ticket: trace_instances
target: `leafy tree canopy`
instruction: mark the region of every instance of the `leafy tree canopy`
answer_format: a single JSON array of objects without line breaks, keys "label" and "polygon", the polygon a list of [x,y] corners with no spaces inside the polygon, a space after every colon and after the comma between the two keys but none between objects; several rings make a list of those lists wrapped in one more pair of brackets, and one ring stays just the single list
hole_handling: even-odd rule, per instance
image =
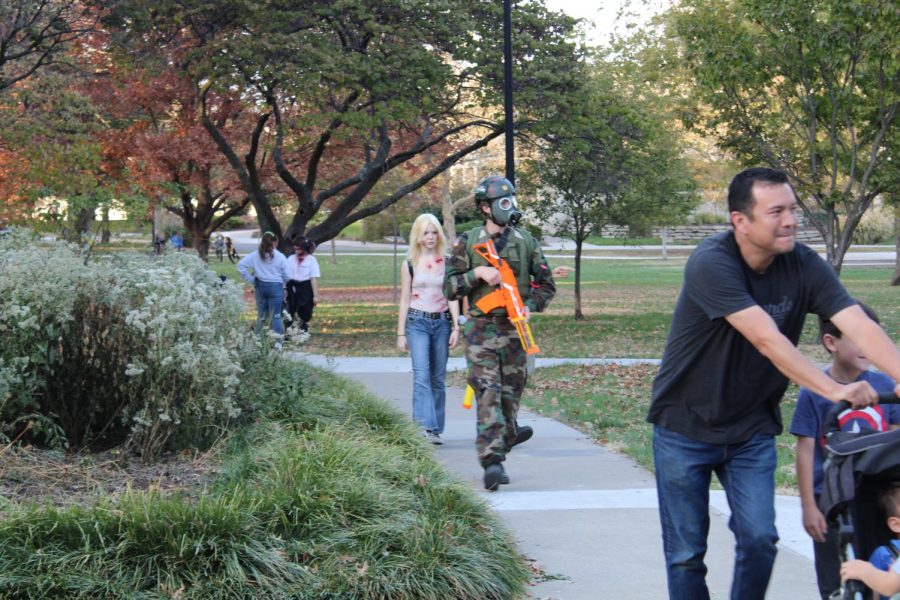
[{"label": "leafy tree canopy", "polygon": [[66,51],[71,44],[92,31],[96,22],[85,2],[74,0],[4,0],[0,5],[0,92],[36,73],[39,69],[66,62]]},{"label": "leafy tree canopy", "polygon": [[27,86],[18,86],[4,96],[0,108],[9,118],[0,123],[0,146],[15,152],[15,160],[8,174],[15,183],[15,193],[5,201],[32,204],[42,199],[49,200],[47,216],[66,225],[63,234],[74,236],[86,233],[98,206],[111,202],[114,185],[105,172],[103,144],[98,136],[105,128],[93,104],[82,88],[79,79],[70,73],[48,68],[30,79]]},{"label": "leafy tree canopy", "polygon": [[695,79],[697,97],[711,109],[711,114],[697,113],[695,125],[707,129],[746,164],[765,164],[788,172],[807,218],[825,236],[828,260],[838,272],[857,224],[876,196],[898,186],[898,164],[888,140],[895,134],[900,94],[900,61],[896,52],[896,35],[900,28],[900,10],[895,2],[884,0],[685,0],[675,11],[676,29],[684,44],[684,57]]},{"label": "leafy tree canopy", "polygon": [[[209,2],[201,0],[165,0],[151,4],[137,0],[116,2],[109,24],[119,29],[131,52],[154,59],[161,65],[180,65],[207,93],[204,117],[213,107],[216,94],[237,93],[257,115],[257,127],[246,137],[227,136],[210,118],[203,123],[229,162],[255,206],[262,227],[281,232],[268,195],[275,186],[260,176],[261,158],[269,149],[281,185],[290,191],[295,209],[284,238],[305,232],[318,243],[331,238],[349,224],[384,209],[423,186],[461,158],[480,149],[502,133],[502,6],[489,0],[389,0],[373,3],[356,0],[314,0],[300,4],[243,0]],[[551,115],[574,87],[573,70],[581,55],[572,40],[575,20],[547,10],[541,2],[527,1],[514,3],[514,73],[518,132],[523,133]],[[394,169],[404,169],[406,183],[373,201],[367,197],[384,175]],[[327,217],[305,231],[318,211],[327,211]],[[426,153],[441,160],[422,160]]]},{"label": "leafy tree canopy", "polygon": [[529,207],[544,221],[555,221],[560,234],[576,243],[575,270],[576,318],[582,318],[580,302],[580,261],[583,241],[606,225],[615,224],[637,229],[675,222],[683,218],[695,204],[694,182],[683,158],[679,140],[665,126],[663,119],[640,102],[620,94],[604,64],[586,82],[577,98],[551,129],[544,132],[544,144],[539,157],[529,162],[528,177],[538,191],[537,198]]}]

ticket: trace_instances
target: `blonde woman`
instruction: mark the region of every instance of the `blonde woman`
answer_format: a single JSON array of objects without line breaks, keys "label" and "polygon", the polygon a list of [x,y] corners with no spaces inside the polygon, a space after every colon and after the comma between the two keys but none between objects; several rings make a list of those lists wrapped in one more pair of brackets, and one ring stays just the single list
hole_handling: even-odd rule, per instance
[{"label": "blonde woman", "polygon": [[422,214],[413,222],[409,238],[409,250],[405,268],[401,270],[401,294],[398,319],[397,346],[400,351],[409,352],[412,360],[414,380],[412,404],[413,419],[422,427],[424,436],[435,445],[443,444],[440,435],[444,431],[446,390],[445,385],[446,366],[450,348],[456,347],[459,338],[458,303],[449,303],[442,293],[447,245],[442,229],[435,215]]}]

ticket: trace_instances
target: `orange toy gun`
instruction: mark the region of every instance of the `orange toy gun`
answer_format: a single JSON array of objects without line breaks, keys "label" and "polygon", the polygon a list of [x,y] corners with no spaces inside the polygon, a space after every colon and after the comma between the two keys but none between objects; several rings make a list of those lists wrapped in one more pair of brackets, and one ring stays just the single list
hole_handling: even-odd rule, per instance
[{"label": "orange toy gun", "polygon": [[479,300],[475,305],[486,314],[498,307],[504,307],[510,320],[515,326],[521,343],[527,354],[537,354],[540,350],[535,341],[530,327],[526,318],[525,305],[519,293],[516,278],[509,264],[498,255],[492,240],[488,239],[487,241],[473,246],[473,250],[500,272],[501,280],[499,288]]}]

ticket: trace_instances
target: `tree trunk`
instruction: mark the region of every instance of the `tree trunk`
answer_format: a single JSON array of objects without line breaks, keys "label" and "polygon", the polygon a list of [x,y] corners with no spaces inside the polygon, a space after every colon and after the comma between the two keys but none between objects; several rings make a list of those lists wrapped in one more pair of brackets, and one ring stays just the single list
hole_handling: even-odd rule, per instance
[{"label": "tree trunk", "polygon": [[441,207],[443,222],[443,228],[449,242],[453,243],[457,236],[455,222],[455,214],[453,204],[453,200],[451,192],[451,172],[449,169],[443,173],[443,190]]},{"label": "tree trunk", "polygon": [[900,285],[900,202],[895,207],[894,236],[895,234],[895,271],[891,283],[892,286],[896,286]]},{"label": "tree trunk", "polygon": [[78,210],[74,218],[74,238],[70,241],[80,241],[84,239],[90,231],[95,219],[95,214],[96,206],[92,204],[84,208]]},{"label": "tree trunk", "polygon": [[210,245],[209,236],[200,234],[202,235],[193,235],[193,245],[197,252],[200,259],[207,263],[209,259],[209,247]]},{"label": "tree trunk", "polygon": [[102,210],[101,244],[109,244],[111,236],[110,231],[109,210],[109,206],[105,205]]},{"label": "tree trunk", "polygon": [[581,298],[580,279],[581,263],[583,238],[579,236],[575,239],[576,246],[575,253],[575,282],[574,286],[575,292],[575,312],[574,316],[576,320],[583,320],[584,316],[582,310]]}]

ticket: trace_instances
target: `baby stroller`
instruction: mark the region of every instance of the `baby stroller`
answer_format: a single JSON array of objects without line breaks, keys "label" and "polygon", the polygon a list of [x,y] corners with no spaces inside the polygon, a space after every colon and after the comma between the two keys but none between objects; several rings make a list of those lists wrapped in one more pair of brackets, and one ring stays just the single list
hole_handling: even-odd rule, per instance
[{"label": "baby stroller", "polygon": [[[861,559],[866,560],[878,546],[889,545],[893,536],[886,524],[886,518],[879,504],[880,492],[900,480],[900,429],[881,432],[855,427],[856,431],[848,431],[841,425],[841,414],[851,406],[843,400],[829,413],[824,426],[827,458],[824,467],[823,490],[820,499],[820,509],[828,521],[838,526],[842,560]],[[839,594],[831,597],[845,600],[864,600],[872,597],[870,591],[860,582],[850,580]],[[900,400],[893,394],[879,394],[879,404],[899,404]]]}]

